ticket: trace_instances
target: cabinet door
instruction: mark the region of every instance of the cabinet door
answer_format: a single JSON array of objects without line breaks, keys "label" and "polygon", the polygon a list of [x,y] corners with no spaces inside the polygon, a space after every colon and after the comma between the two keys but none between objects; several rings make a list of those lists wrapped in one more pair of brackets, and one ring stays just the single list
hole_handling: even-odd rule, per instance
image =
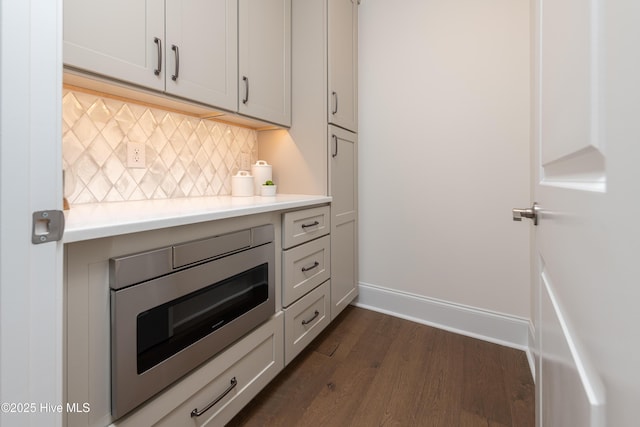
[{"label": "cabinet door", "polygon": [[64,16],[63,53],[64,63],[69,66],[158,90],[164,90],[163,46],[164,42],[164,0],[131,1],[127,0],[64,0],[63,12]]},{"label": "cabinet door", "polygon": [[174,95],[231,110],[235,110],[237,105],[237,0],[166,0],[166,92]]},{"label": "cabinet door", "polygon": [[328,122],[357,133],[357,49],[358,43],[357,36],[358,32],[357,1],[353,0],[328,0],[328,109]]},{"label": "cabinet door", "polygon": [[330,193],[333,199],[331,206],[331,314],[332,321],[358,294],[358,285],[357,208],[357,134],[329,125],[329,171]]},{"label": "cabinet door", "polygon": [[291,116],[291,0],[239,0],[239,58],[238,111],[245,115],[286,126],[291,126]]}]

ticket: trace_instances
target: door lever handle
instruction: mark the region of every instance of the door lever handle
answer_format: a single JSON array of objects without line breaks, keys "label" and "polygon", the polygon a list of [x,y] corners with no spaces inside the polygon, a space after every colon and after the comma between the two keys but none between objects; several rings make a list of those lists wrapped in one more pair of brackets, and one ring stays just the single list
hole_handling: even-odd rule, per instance
[{"label": "door lever handle", "polygon": [[534,225],[538,226],[538,213],[540,209],[539,205],[534,202],[531,208],[527,208],[523,209],[517,208],[512,209],[513,221],[522,221],[522,217],[523,218],[533,219]]}]

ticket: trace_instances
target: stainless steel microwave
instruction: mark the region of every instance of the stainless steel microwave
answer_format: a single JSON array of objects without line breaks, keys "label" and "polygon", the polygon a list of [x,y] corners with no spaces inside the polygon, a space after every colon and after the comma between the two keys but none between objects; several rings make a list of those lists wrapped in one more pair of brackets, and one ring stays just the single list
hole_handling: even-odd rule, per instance
[{"label": "stainless steel microwave", "polygon": [[273,225],[270,224],[140,253],[110,259],[111,317],[111,381],[112,415],[114,419],[119,418],[203,363],[268,319],[275,313],[275,254]]}]

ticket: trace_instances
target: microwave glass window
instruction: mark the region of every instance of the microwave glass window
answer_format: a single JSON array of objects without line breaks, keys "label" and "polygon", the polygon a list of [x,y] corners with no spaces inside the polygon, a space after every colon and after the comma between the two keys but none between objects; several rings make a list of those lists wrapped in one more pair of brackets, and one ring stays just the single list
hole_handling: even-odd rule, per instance
[{"label": "microwave glass window", "polygon": [[268,265],[266,263],[232,277],[137,315],[137,373],[141,374],[156,365],[264,302],[268,300]]}]

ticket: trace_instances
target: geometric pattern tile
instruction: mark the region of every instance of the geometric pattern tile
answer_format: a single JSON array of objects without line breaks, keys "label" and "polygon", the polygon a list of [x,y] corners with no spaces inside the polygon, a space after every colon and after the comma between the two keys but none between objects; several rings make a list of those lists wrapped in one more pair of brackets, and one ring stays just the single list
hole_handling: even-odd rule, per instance
[{"label": "geometric pattern tile", "polygon": [[[91,94],[63,89],[62,110],[63,121],[62,128],[63,167],[65,171],[65,195],[71,204],[226,195],[231,194],[231,178],[240,168],[242,158],[247,155],[252,165],[258,160],[257,131],[148,107]],[[145,143],[146,169],[127,168],[126,157],[128,141]]]}]

